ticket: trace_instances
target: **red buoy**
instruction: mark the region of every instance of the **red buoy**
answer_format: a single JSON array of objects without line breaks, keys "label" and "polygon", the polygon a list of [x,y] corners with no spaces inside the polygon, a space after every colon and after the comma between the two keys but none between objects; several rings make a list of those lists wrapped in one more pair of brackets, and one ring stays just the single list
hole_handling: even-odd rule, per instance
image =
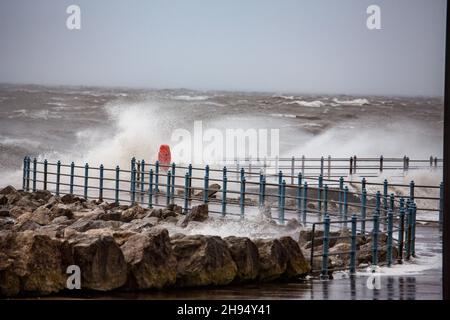
[{"label": "red buoy", "polygon": [[165,144],[162,144],[159,149],[158,155],[158,159],[160,166],[161,169],[165,171],[167,171],[171,163],[171,153],[169,145]]}]

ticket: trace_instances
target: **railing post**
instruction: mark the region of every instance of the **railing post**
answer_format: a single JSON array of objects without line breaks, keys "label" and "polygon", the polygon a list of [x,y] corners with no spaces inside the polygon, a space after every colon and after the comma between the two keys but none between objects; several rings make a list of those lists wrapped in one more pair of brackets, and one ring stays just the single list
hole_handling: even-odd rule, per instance
[{"label": "railing post", "polygon": [[278,173],[278,208],[280,208],[281,204],[281,198],[282,186],[283,174],[281,170]]},{"label": "railing post", "polygon": [[444,202],[444,183],[442,182],[440,183],[439,192],[439,225],[441,230],[442,230],[443,222]]},{"label": "railing post", "polygon": [[293,186],[294,182],[295,168],[295,158],[296,157],[292,156],[291,161],[291,183]]},{"label": "railing post", "polygon": [[344,181],[343,177],[340,177],[339,179],[339,183],[338,200],[339,212],[339,216],[342,217],[343,213],[343,189]]},{"label": "railing post", "polygon": [[241,218],[244,218],[245,212],[245,186],[246,180],[244,176],[241,180],[240,191],[240,212]]},{"label": "railing post", "polygon": [[156,161],[155,164],[155,190],[154,188],[155,192],[155,196],[158,191],[159,193],[159,170],[160,164],[159,166],[159,161]]},{"label": "railing post", "polygon": [[392,257],[393,237],[393,214],[392,210],[389,209],[387,216],[388,221],[387,236],[387,261],[388,267],[391,267],[392,263]]},{"label": "railing post", "polygon": [[44,180],[43,185],[43,190],[47,190],[48,176],[48,162],[46,158],[44,161],[44,171],[43,182]]},{"label": "railing post", "polygon": [[266,190],[266,178],[267,177],[263,176],[262,185],[262,206],[265,206]]},{"label": "railing post", "polygon": [[329,278],[328,275],[328,267],[329,247],[329,239],[330,223],[330,219],[328,215],[326,215],[324,221],[323,245],[322,252],[322,262],[321,279],[325,280]]},{"label": "railing post", "polygon": [[36,192],[36,188],[37,172],[37,160],[35,157],[33,160],[33,167],[32,184],[32,191],[35,192]]},{"label": "railing post", "polygon": [[117,164],[115,171],[115,202],[117,206],[119,203],[119,199],[120,181],[120,168]]},{"label": "railing post", "polygon": [[348,186],[345,186],[344,191],[344,213],[343,220],[345,221],[344,224],[344,228],[347,229],[348,210]]},{"label": "railing post", "polygon": [[30,190],[30,167],[31,159],[28,155],[27,159],[27,163],[26,178],[26,191],[29,192]]},{"label": "railing post", "polygon": [[56,196],[59,196],[60,194],[60,177],[61,167],[61,163],[58,159],[57,163],[57,167],[56,182]]},{"label": "railing post", "polygon": [[143,205],[144,202],[145,188],[145,161],[143,160],[141,160],[140,171],[140,201]]},{"label": "railing post", "polygon": [[301,202],[302,184],[302,176],[301,172],[298,173],[297,184],[297,212],[299,221],[301,221]]},{"label": "railing post", "polygon": [[376,210],[379,214],[381,211],[381,195],[380,191],[377,191],[376,196]]},{"label": "railing post", "polygon": [[363,177],[361,181],[361,190],[366,189],[366,184],[367,182],[365,177]]},{"label": "railing post", "polygon": [[353,157],[350,157],[349,162],[349,174],[352,175],[353,171]]},{"label": "railing post", "polygon": [[383,208],[387,213],[388,205],[388,182],[386,178],[383,183]]},{"label": "railing post", "polygon": [[373,215],[373,221],[374,227],[373,225],[372,245],[372,265],[374,265],[374,266],[378,264],[378,244],[379,224],[379,213],[377,210]]},{"label": "railing post", "polygon": [[410,248],[411,254],[414,258],[415,256],[415,242],[416,224],[416,215],[417,207],[415,203],[413,202],[411,205],[412,209],[411,216],[411,244]]},{"label": "railing post", "polygon": [[[405,219],[405,211],[403,206],[401,206],[399,210],[399,218],[398,237],[398,257],[397,259],[398,263],[402,263],[403,257],[404,238],[404,234],[405,230],[404,231]],[[401,202],[403,199],[402,197]]]},{"label": "railing post", "polygon": [[321,175],[319,175],[318,180],[317,196],[318,206],[318,216],[321,217],[322,207],[322,196],[323,180],[323,176]]},{"label": "railing post", "polygon": [[414,196],[415,192],[414,191],[415,185],[414,181],[411,181],[410,184],[410,197],[411,201],[414,201],[415,197],[415,194]]},{"label": "railing post", "polygon": [[305,174],[305,157],[306,156],[302,155],[301,170],[302,175],[304,176]]},{"label": "railing post", "polygon": [[308,189],[308,185],[307,181],[304,182],[303,193],[303,226],[306,226],[307,210],[307,203]]},{"label": "railing post", "polygon": [[327,174],[329,180],[331,177],[331,157],[332,156],[328,155],[328,164],[327,168],[328,166],[327,171],[328,171]]},{"label": "railing post", "polygon": [[350,273],[353,274],[356,272],[356,247],[357,219],[356,215],[353,214],[351,220],[351,243],[350,262]]},{"label": "railing post", "polygon": [[23,181],[22,188],[25,192],[26,190],[26,180],[27,164],[27,159],[28,159],[26,155],[23,160]]},{"label": "railing post", "polygon": [[69,193],[72,194],[74,193],[74,180],[75,170],[75,166],[74,162],[71,162],[70,169],[70,176],[69,189]]},{"label": "railing post", "polygon": [[[190,178],[189,181],[189,205],[191,204],[193,191],[192,184],[192,174],[193,170],[192,168],[192,164],[189,164],[188,169],[188,173]],[[226,167],[224,167],[225,173],[226,175]]]},{"label": "railing post", "polygon": [[284,217],[285,203],[285,199],[286,183],[284,179],[282,182],[281,195],[281,199],[279,211],[279,222],[280,224],[284,224]]},{"label": "railing post", "polygon": [[405,233],[405,255],[406,260],[409,260],[411,255],[411,207],[410,203],[408,203],[406,210],[405,218],[406,222]]},{"label": "railing post", "polygon": [[153,192],[154,188],[153,183],[153,178],[154,174],[153,169],[150,169],[149,172],[149,191],[148,202],[148,206],[149,208],[153,208]]},{"label": "railing post", "polygon": [[323,212],[324,210],[324,216],[328,211],[328,185],[325,185],[324,188],[324,207]]},{"label": "railing post", "polygon": [[223,182],[222,197],[222,216],[224,217],[226,214],[227,196],[227,178],[226,173],[223,178]]},{"label": "railing post", "polygon": [[325,157],[321,156],[320,163],[320,176],[323,176],[324,166],[324,158]]},{"label": "railing post", "polygon": [[84,182],[84,197],[87,201],[88,195],[88,178],[89,166],[87,162],[85,165]]},{"label": "railing post", "polygon": [[188,198],[189,192],[189,173],[187,172],[185,173],[184,190],[184,214],[187,214],[188,212],[188,208],[189,200],[188,202],[189,196]]},{"label": "railing post", "polygon": [[363,190],[362,188],[361,205],[361,232],[364,236],[366,228],[366,220],[365,222],[366,216],[367,211],[366,213],[367,207],[366,209],[367,199],[367,192],[365,188]]},{"label": "railing post", "polygon": [[131,195],[131,204],[134,205],[136,200],[136,177],[137,173],[136,166],[133,166],[131,172],[131,179],[130,183]]},{"label": "railing post", "polygon": [[103,194],[104,172],[104,167],[102,163],[99,168],[99,200],[102,201],[103,201]]},{"label": "railing post", "polygon": [[379,165],[379,169],[380,173],[383,172],[383,164],[384,160],[383,155],[380,156]]},{"label": "railing post", "polygon": [[262,182],[263,180],[263,176],[262,172],[260,172],[259,179],[259,207],[261,208],[263,206],[263,202],[262,200],[263,196],[263,192],[262,188],[263,188]]},{"label": "railing post", "polygon": [[172,177],[171,188],[171,203],[174,204],[175,190],[176,171],[176,165],[173,161],[171,168]]},{"label": "railing post", "polygon": [[209,190],[209,165],[206,165],[205,170],[204,183],[203,200],[203,201],[205,204],[208,203]]},{"label": "railing post", "polygon": [[395,210],[395,197],[394,193],[391,193],[390,196],[390,206],[389,206],[393,213]]},{"label": "railing post", "polygon": [[358,156],[354,155],[353,160],[353,173],[356,173],[357,169],[357,157]]},{"label": "railing post", "polygon": [[171,181],[171,172],[169,169],[167,172],[167,178],[166,195],[166,204],[167,206],[170,204],[171,194],[170,196],[171,190],[171,185],[170,187]]}]

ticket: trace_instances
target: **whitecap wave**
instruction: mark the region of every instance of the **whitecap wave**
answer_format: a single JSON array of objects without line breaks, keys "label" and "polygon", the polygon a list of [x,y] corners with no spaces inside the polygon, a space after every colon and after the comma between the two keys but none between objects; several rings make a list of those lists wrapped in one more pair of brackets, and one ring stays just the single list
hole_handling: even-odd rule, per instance
[{"label": "whitecap wave", "polygon": [[195,96],[183,95],[173,96],[174,101],[175,100],[188,101],[203,101],[209,99],[209,96]]},{"label": "whitecap wave", "polygon": [[333,100],[336,104],[343,105],[359,106],[368,105],[370,104],[368,100],[364,98],[360,98],[351,100],[339,100],[336,98],[333,99]]},{"label": "whitecap wave", "polygon": [[285,102],[285,104],[297,104],[304,107],[319,108],[325,106],[325,102],[324,104],[323,102],[318,100],[312,101],[294,100],[296,101],[289,102]]}]

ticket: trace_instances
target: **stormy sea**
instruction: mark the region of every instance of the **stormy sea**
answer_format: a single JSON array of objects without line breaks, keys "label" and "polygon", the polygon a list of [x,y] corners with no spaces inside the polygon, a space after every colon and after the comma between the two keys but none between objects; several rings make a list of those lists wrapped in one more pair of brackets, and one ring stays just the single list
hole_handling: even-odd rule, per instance
[{"label": "stormy sea", "polygon": [[[131,157],[155,162],[160,144],[172,144],[171,137],[174,130],[183,129],[192,132],[196,121],[201,121],[204,129],[279,129],[279,157],[318,157],[322,156],[345,157],[356,155],[360,157],[402,157],[406,155],[415,159],[427,159],[431,156],[441,158],[443,142],[443,99],[439,97],[398,97],[246,92],[198,91],[183,89],[149,89],[70,87],[54,87],[2,84],[0,88],[0,187],[11,185],[21,189],[23,157],[27,155],[52,161],[103,164],[107,167],[129,166]],[[345,281],[324,282],[307,279],[297,283],[244,285],[221,288],[174,290],[135,293],[93,294],[92,298],[167,298],[171,299],[222,298],[345,299],[432,299],[441,297],[440,284],[440,241],[436,241],[434,231],[419,225],[417,251],[421,253],[414,263],[395,266],[389,270],[383,280],[391,289],[383,291],[368,290],[364,276]],[[206,225],[201,229],[191,229],[189,233],[197,233],[245,236],[258,226],[254,223],[246,225]],[[414,174],[417,183],[439,185],[441,172],[432,174],[428,172]],[[337,273],[334,278],[349,278],[346,274]]]}]

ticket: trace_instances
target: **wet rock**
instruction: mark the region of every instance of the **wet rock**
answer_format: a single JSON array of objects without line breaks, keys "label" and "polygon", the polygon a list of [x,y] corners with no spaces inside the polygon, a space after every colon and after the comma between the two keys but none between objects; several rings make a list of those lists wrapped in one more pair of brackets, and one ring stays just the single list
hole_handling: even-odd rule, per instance
[{"label": "wet rock", "polygon": [[[40,225],[46,225],[50,223],[51,221],[50,214],[50,210],[43,206],[42,206],[38,208],[29,216],[29,220],[33,221],[39,224]],[[22,219],[25,215],[23,215],[18,219]]]},{"label": "wet rock", "polygon": [[98,217],[99,220],[110,221],[120,221],[122,216],[121,212],[116,211],[113,211],[109,212],[101,213]]},{"label": "wet rock", "polygon": [[147,215],[150,217],[162,218],[162,209],[158,209],[154,208],[155,209],[151,209],[149,214]]},{"label": "wet rock", "polygon": [[144,230],[149,229],[158,224],[158,219],[154,217],[149,217],[147,218],[139,219],[135,219],[128,223],[123,224],[120,228],[120,229],[125,230],[127,230],[135,232],[141,232]]},{"label": "wet rock", "polygon": [[147,211],[147,210],[138,205],[135,205],[123,211],[122,214],[121,221],[125,222],[129,222],[132,220],[142,218],[146,215]]},{"label": "wet rock", "polygon": [[243,282],[253,280],[257,278],[259,270],[259,258],[258,249],[254,243],[248,238],[244,237],[237,237],[232,236],[224,238],[224,240],[227,244],[232,257],[237,267],[237,272],[235,280],[237,282]]},{"label": "wet rock", "polygon": [[20,233],[12,233],[14,232],[0,234],[0,293],[8,296],[23,293],[48,294],[57,292],[65,287],[66,279],[64,264],[65,249],[61,242],[44,235],[37,235],[30,231]]},{"label": "wet rock", "polygon": [[297,242],[290,237],[286,236],[279,239],[280,243],[282,244],[286,251],[287,257],[287,261],[286,270],[283,275],[283,277],[288,278],[295,278],[302,275],[306,274],[310,271],[310,267],[309,263],[305,258]]},{"label": "wet rock", "polygon": [[69,240],[73,263],[79,266],[82,271],[81,273],[82,279],[81,283],[83,289],[88,289],[102,291],[112,290],[123,286],[127,279],[127,266],[122,252],[112,236],[78,235],[74,239]]},{"label": "wet rock", "polygon": [[2,207],[4,208],[0,208],[0,217],[10,217],[10,210],[6,208]]},{"label": "wet rock", "polygon": [[192,207],[191,211],[186,215],[181,225],[182,227],[186,227],[190,221],[196,221],[201,222],[205,221],[208,217],[208,204],[203,204],[196,206]]},{"label": "wet rock", "polygon": [[286,250],[279,240],[275,239],[258,239],[254,241],[254,242],[258,249],[259,257],[260,270],[259,271],[259,281],[271,281],[280,277],[286,270],[288,260],[288,256]]},{"label": "wet rock", "polygon": [[177,262],[173,253],[168,232],[164,229],[154,229],[147,233],[140,234],[136,234],[130,237],[121,247],[126,262],[128,266],[129,273],[128,280],[126,287],[129,289],[138,289],[161,288],[174,285],[176,280]]},{"label": "wet rock", "polygon": [[178,236],[171,239],[172,248],[177,260],[177,279],[176,284],[179,286],[195,286],[218,285],[225,285],[230,283],[235,278],[237,271],[237,267],[229,252],[227,244],[220,237],[214,236],[192,235],[190,236]]},{"label": "wet rock", "polygon": [[3,188],[3,189],[0,190],[0,195],[5,195],[14,194],[18,193],[16,189],[13,186],[9,185],[8,186]]},{"label": "wet rock", "polygon": [[37,201],[42,200],[45,204],[52,196],[51,192],[47,190],[37,190],[31,194],[32,199]]},{"label": "wet rock", "polygon": [[121,224],[120,222],[116,221],[93,220],[89,220],[81,219],[77,221],[70,225],[71,228],[79,232],[85,232],[92,229],[100,229],[109,228],[114,230],[115,229],[120,228]]},{"label": "wet rock", "polygon": [[8,202],[8,198],[4,195],[0,195],[0,206],[6,205]]},{"label": "wet rock", "polygon": [[72,219],[74,216],[73,212],[67,205],[61,204],[55,204],[50,210],[50,217],[52,220],[58,217],[63,216],[67,217],[68,219]]},{"label": "wet rock", "polygon": [[72,194],[64,194],[60,199],[60,201],[64,204],[72,204],[78,202],[85,202],[86,200],[82,198],[76,196]]}]

